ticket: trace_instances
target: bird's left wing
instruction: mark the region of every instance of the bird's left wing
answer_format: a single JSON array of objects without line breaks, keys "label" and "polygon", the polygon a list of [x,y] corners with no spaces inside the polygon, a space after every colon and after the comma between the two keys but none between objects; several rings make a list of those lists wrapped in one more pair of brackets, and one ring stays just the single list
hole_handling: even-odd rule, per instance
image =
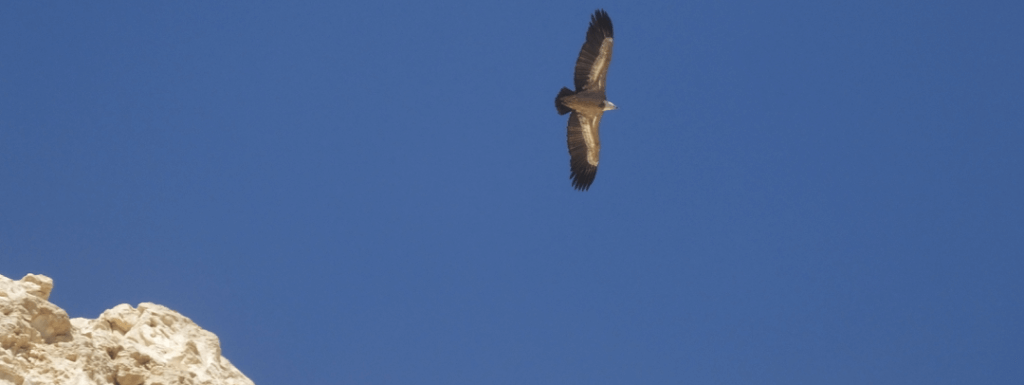
[{"label": "bird's left wing", "polygon": [[595,115],[587,115],[574,111],[570,115],[568,126],[567,139],[570,156],[571,179],[574,189],[587,191],[595,179],[600,153],[599,125],[603,112]]}]

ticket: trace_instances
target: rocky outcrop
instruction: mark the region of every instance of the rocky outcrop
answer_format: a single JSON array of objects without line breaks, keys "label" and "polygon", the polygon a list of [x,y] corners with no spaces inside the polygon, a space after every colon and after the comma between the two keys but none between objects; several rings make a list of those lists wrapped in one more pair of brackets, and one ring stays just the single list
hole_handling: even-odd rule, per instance
[{"label": "rocky outcrop", "polygon": [[65,311],[47,300],[54,282],[46,276],[29,274],[17,282],[0,275],[0,385],[29,385],[58,384],[79,385],[106,384],[129,385],[216,384],[240,385],[253,383],[222,356],[217,336],[201,328],[188,318],[166,307],[150,303],[141,303],[136,309],[124,303],[104,312],[97,319],[69,318]]}]

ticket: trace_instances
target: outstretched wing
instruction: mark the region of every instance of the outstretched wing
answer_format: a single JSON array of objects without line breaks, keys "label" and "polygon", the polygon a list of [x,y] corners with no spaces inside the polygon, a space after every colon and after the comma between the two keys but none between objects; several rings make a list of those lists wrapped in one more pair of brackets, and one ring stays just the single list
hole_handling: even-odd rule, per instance
[{"label": "outstretched wing", "polygon": [[592,115],[587,115],[574,111],[569,116],[567,139],[570,156],[570,163],[572,184],[575,189],[587,191],[595,178],[599,159],[600,147],[599,132],[599,125],[603,112]]},{"label": "outstretched wing", "polygon": [[613,29],[611,19],[604,10],[596,10],[593,16],[587,34],[587,39],[582,47],[576,64],[574,78],[575,87],[577,92],[585,90],[598,91],[604,91],[606,75],[611,58],[613,42]]}]

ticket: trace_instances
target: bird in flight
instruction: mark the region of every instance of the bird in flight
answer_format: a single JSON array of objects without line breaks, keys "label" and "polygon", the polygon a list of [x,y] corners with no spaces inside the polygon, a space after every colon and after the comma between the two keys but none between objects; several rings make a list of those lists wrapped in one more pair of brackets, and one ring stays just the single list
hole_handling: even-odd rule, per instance
[{"label": "bird in flight", "polygon": [[600,151],[599,124],[604,111],[618,109],[614,104],[606,100],[605,92],[607,71],[611,60],[613,41],[613,29],[611,19],[604,10],[599,9],[592,15],[585,42],[582,47],[576,63],[574,77],[575,91],[563,87],[557,95],[555,103],[559,115],[569,114],[567,139],[570,156],[570,178],[575,189],[585,191],[589,189],[596,175]]}]

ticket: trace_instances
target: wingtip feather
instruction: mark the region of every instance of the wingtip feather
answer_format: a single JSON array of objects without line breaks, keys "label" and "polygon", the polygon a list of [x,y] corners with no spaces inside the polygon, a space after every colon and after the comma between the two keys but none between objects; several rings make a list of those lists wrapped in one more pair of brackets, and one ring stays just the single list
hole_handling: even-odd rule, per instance
[{"label": "wingtip feather", "polygon": [[614,37],[613,26],[609,15],[602,9],[598,9],[593,14],[589,29],[601,34],[600,38],[610,37]]},{"label": "wingtip feather", "polygon": [[596,175],[597,167],[587,165],[582,167],[572,167],[570,177],[574,189],[581,191],[588,191],[595,179]]}]

